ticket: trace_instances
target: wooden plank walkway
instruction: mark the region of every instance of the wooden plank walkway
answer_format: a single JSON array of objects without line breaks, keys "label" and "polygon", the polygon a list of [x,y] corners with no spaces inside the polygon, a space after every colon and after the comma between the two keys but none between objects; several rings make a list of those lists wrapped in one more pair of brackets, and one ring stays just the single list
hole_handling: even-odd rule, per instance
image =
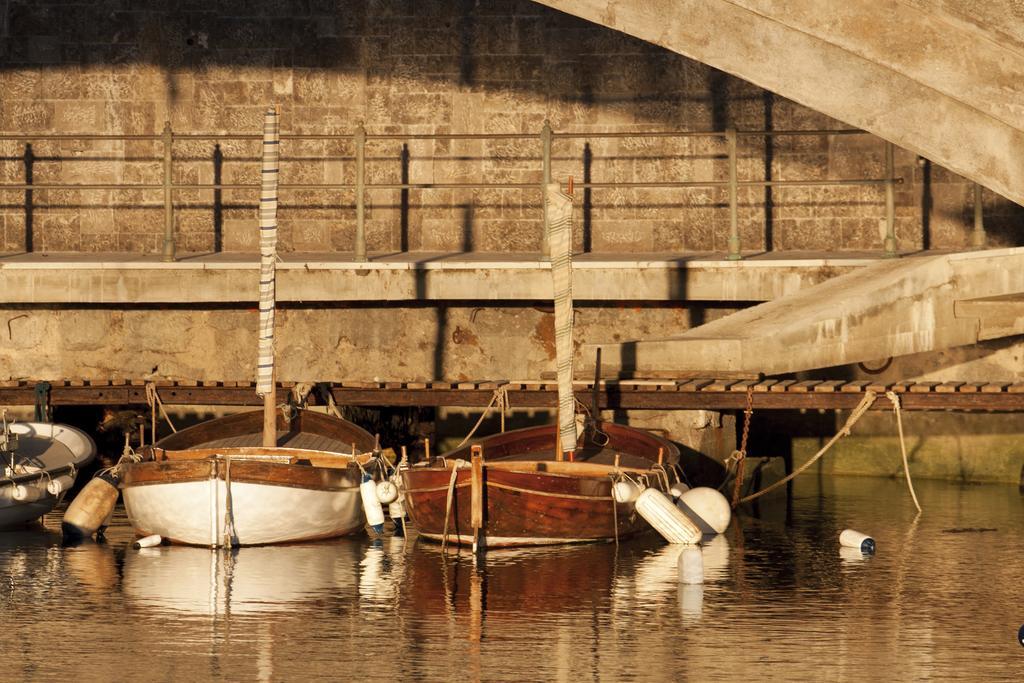
[{"label": "wooden plank walkway", "polygon": [[[903,408],[910,410],[1024,411],[1024,382],[884,382],[828,380],[746,380],[708,378],[704,379],[638,379],[601,381],[598,394],[601,407],[615,409],[695,409],[740,410],[745,408],[749,392],[755,409],[850,409],[859,404],[868,389],[879,395],[872,408],[889,409],[892,403],[883,396],[886,391],[898,393]],[[511,406],[521,408],[543,408],[556,406],[556,385],[551,381],[502,379],[473,381],[349,381],[329,383],[336,402],[341,405],[451,407],[473,408],[487,406],[499,386],[507,390]],[[144,380],[48,380],[51,405],[144,405],[146,401]],[[227,381],[161,380],[156,383],[161,400],[167,405],[200,405],[261,406],[252,382]],[[2,380],[0,384],[0,405],[33,405],[37,381]],[[579,381],[575,385],[579,400],[588,406],[592,399],[593,382]],[[280,382],[279,397],[286,395],[295,382]]]}]

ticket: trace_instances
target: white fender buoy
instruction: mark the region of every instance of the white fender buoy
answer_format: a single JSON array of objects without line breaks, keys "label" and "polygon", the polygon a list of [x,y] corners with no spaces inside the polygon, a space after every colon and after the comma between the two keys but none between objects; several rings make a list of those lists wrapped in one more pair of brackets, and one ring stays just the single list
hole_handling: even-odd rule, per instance
[{"label": "white fender buoy", "polygon": [[717,490],[707,487],[697,487],[684,492],[675,504],[707,534],[719,534],[725,531],[731,520],[731,506],[725,496]]},{"label": "white fender buoy", "polygon": [[92,536],[104,523],[113,511],[119,494],[116,476],[108,472],[97,476],[90,480],[69,505],[62,520],[62,530],[65,541],[78,541]]},{"label": "white fender buoy", "polygon": [[163,540],[161,536],[157,534],[143,537],[136,540],[131,546],[135,549],[149,548],[161,545]]},{"label": "white fender buoy", "polygon": [[690,585],[702,584],[704,582],[703,559],[703,552],[699,546],[691,546],[683,549],[678,559],[678,568],[679,582],[683,584]]},{"label": "white fender buoy", "polygon": [[381,503],[377,496],[376,489],[377,485],[369,475],[365,475],[360,486],[360,493],[367,522],[377,535],[383,534],[384,526],[384,515]]},{"label": "white fender buoy", "polygon": [[43,494],[42,488],[34,484],[24,485],[17,484],[13,488],[12,496],[14,500],[21,502],[33,502],[40,499]]},{"label": "white fender buoy", "polygon": [[376,495],[379,502],[384,505],[389,505],[397,499],[399,493],[398,488],[394,482],[390,480],[385,480],[380,482],[376,483]]},{"label": "white fender buoy", "polygon": [[673,500],[677,499],[682,496],[683,493],[690,490],[689,486],[682,482],[677,482],[670,487],[669,492]]},{"label": "white fender buoy", "polygon": [[841,546],[858,549],[865,554],[873,554],[877,548],[873,538],[860,532],[850,529],[845,529],[840,533],[839,540]]},{"label": "white fender buoy", "polygon": [[73,487],[75,481],[73,477],[66,475],[62,475],[49,481],[46,488],[50,495],[57,496],[69,490]]},{"label": "white fender buoy", "polygon": [[652,488],[647,488],[640,493],[636,500],[635,507],[637,513],[666,539],[670,543],[695,544],[701,539],[702,533],[700,528],[684,514],[659,490]]},{"label": "white fender buoy", "polygon": [[612,493],[613,499],[618,503],[625,504],[635,502],[640,494],[640,489],[634,482],[624,479],[614,483],[612,489]]}]

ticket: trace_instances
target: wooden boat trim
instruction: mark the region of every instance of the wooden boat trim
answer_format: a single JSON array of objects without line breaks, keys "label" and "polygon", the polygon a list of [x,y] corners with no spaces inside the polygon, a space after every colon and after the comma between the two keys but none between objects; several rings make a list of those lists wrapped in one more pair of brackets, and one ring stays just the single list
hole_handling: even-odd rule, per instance
[{"label": "wooden boat trim", "polygon": [[252,461],[266,461],[284,464],[297,464],[301,461],[307,461],[313,466],[329,468],[343,468],[357,462],[362,466],[374,458],[373,453],[362,453],[355,456],[348,454],[306,449],[281,447],[268,448],[258,447],[227,447],[223,448],[203,448],[180,450],[153,449],[154,459],[158,462],[203,460],[212,458],[229,459],[233,462]]},{"label": "wooden boat trim", "polygon": [[[484,466],[491,469],[515,472],[527,472],[558,477],[581,478],[579,477],[602,478],[620,472],[640,476],[646,475],[658,471],[655,464],[650,468],[622,467],[594,463],[547,460],[498,460],[488,461],[485,456]],[[445,469],[450,470],[454,468],[456,463],[447,456],[443,456],[433,465],[421,467],[424,469],[437,469],[438,463]]]},{"label": "wooden boat trim", "polygon": [[[239,460],[231,461],[231,483],[240,483],[297,488],[322,491],[350,491],[359,489],[360,475],[358,468],[318,467],[310,465],[292,465],[283,463],[263,461]],[[227,460],[211,458],[204,460],[184,460],[134,463],[123,471],[121,487],[126,488],[137,486],[183,483],[226,478]]]}]

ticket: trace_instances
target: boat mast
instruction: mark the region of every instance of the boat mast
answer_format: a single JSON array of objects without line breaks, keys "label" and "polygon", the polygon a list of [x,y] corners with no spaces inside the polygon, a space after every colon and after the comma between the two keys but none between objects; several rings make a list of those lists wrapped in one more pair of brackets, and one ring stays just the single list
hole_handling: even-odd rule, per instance
[{"label": "boat mast", "polygon": [[260,248],[259,350],[257,364],[257,394],[263,397],[264,405],[264,415],[262,441],[264,447],[274,447],[277,443],[276,416],[276,382],[274,356],[274,336],[276,293],[277,201],[279,164],[279,125],[276,106],[270,106],[265,113],[262,152],[262,183],[259,212]]},{"label": "boat mast", "polygon": [[[572,288],[572,195],[563,193],[558,183],[549,183],[546,189],[547,212],[553,288],[556,361],[558,396],[558,413],[557,460],[563,460],[564,454],[568,453],[571,460],[577,444],[575,417],[575,401],[573,389],[573,311]],[[570,194],[572,184],[570,179]]]}]

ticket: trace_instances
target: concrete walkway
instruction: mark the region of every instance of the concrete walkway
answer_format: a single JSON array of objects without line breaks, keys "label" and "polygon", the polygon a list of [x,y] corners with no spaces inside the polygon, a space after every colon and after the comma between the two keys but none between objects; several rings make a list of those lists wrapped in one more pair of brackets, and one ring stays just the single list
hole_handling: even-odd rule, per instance
[{"label": "concrete walkway", "polygon": [[[279,302],[402,301],[548,301],[551,297],[550,265],[537,254],[416,252],[372,255],[367,262],[355,262],[348,253],[282,253],[278,279]],[[239,253],[183,254],[174,262],[161,262],[159,255],[34,253],[0,256],[0,304],[153,304],[250,302],[256,299],[259,255]],[[879,261],[878,253],[776,253],[746,255],[742,261],[728,261],[723,254],[582,254],[574,257],[574,297],[581,301],[694,301],[739,302],[768,301]]]}]

